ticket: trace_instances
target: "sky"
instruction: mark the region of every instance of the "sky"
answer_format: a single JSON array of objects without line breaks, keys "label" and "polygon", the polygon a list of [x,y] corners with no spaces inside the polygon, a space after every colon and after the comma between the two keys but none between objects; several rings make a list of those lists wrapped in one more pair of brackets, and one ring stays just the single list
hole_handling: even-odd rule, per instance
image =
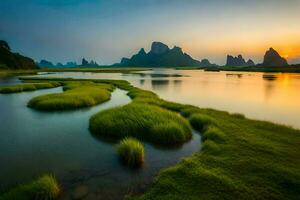
[{"label": "sky", "polygon": [[182,47],[184,52],[199,60],[207,57],[211,62],[224,65],[227,54],[235,55],[242,54],[245,59],[251,58],[257,63],[262,62],[265,51],[271,47],[275,49],[291,63],[300,63],[300,0],[208,0],[76,0],[0,0],[0,38],[8,41],[13,51],[29,56],[36,60],[45,59],[55,62],[80,61],[82,57],[94,60],[103,65],[119,62],[122,57],[129,57],[143,47],[149,51],[152,41],[160,41],[166,44],[171,48],[176,45]]}]

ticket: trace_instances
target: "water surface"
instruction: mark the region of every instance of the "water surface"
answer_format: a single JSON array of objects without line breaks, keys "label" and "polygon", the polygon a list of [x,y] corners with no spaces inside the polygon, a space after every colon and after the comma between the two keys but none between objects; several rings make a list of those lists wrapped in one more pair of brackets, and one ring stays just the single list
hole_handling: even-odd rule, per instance
[{"label": "water surface", "polygon": [[63,194],[61,199],[71,199],[79,191],[87,193],[85,199],[120,199],[129,192],[136,193],[143,191],[152,181],[155,175],[157,175],[160,169],[167,167],[176,163],[183,157],[191,154],[200,149],[200,145],[201,139],[199,134],[193,133],[193,139],[180,148],[174,149],[160,149],[145,143],[145,165],[140,170],[131,170],[123,166],[119,161],[115,150],[114,143],[100,140],[92,136],[88,129],[88,122],[90,117],[101,110],[129,103],[131,101],[124,91],[118,89],[113,92],[111,100],[95,107],[82,109],[76,111],[58,112],[39,112],[25,106],[32,97],[43,94],[58,92],[62,92],[62,88],[39,90],[39,91],[0,95],[0,119],[1,123],[0,130],[0,161],[1,165],[0,176],[0,190],[4,191],[12,187],[18,183],[30,181],[39,176],[50,173],[56,176],[61,184],[63,189]]},{"label": "water surface", "polygon": [[272,73],[250,72],[207,72],[200,70],[185,70],[163,69],[155,69],[150,71],[140,72],[136,74],[104,73],[61,73],[45,75],[43,76],[52,76],[84,78],[94,78],[123,79],[127,80],[136,86],[153,91],[163,98],[167,100],[190,104],[206,108],[213,108],[233,112],[243,113],[250,118],[271,121],[292,126],[296,128],[300,128],[300,119],[299,115],[300,111],[300,73]]}]

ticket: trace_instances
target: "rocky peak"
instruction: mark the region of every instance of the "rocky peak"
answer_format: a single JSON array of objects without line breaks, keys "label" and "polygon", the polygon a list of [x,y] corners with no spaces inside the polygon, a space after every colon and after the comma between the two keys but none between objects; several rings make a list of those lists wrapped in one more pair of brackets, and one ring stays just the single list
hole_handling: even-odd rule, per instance
[{"label": "rocky peak", "polygon": [[161,54],[165,53],[170,50],[169,47],[161,42],[153,42],[151,46],[151,51],[149,52],[156,54]]},{"label": "rocky peak", "polygon": [[230,55],[227,55],[227,59],[226,66],[245,66],[246,63],[243,57],[241,56],[243,55],[239,55],[236,57],[234,57]]},{"label": "rocky peak", "polygon": [[271,48],[267,51],[266,52],[264,56],[263,66],[287,66],[288,64],[285,58],[281,57],[280,55],[277,51],[272,48]]},{"label": "rocky peak", "polygon": [[145,48],[141,48],[139,52],[137,53],[140,55],[145,55],[146,53],[144,49]]},{"label": "rocky peak", "polygon": [[247,66],[254,66],[255,64],[253,60],[249,59],[246,63]]}]

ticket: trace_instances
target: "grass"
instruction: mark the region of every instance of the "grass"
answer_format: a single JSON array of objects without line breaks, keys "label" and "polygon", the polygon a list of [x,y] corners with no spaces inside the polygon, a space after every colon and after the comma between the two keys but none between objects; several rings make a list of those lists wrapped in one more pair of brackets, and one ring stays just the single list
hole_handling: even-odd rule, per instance
[{"label": "grass", "polygon": [[[298,152],[300,151],[300,131],[284,126],[262,121],[253,120],[237,117],[228,113],[209,109],[192,109],[187,107],[186,110],[193,110],[190,114],[190,122],[193,118],[195,128],[201,128],[203,131],[203,143],[202,150],[187,158],[183,159],[180,163],[161,172],[152,187],[145,194],[135,197],[127,197],[132,200],[161,199],[159,200],[184,199],[239,199],[243,200],[254,199],[298,199],[300,195],[300,161]],[[208,120],[208,117],[214,121]]]},{"label": "grass", "polygon": [[117,146],[117,152],[122,162],[131,167],[139,167],[143,164],[144,160],[144,147],[142,143],[136,139],[134,138],[127,137],[120,141],[120,142]]},{"label": "grass", "polygon": [[28,107],[33,108],[38,110],[51,111],[63,110],[67,110],[85,107],[89,107],[109,100],[111,96],[111,93],[114,88],[112,85],[106,84],[100,84],[92,83],[87,81],[85,82],[76,82],[63,83],[65,84],[63,93],[49,94],[38,96],[31,99],[28,103]]},{"label": "grass", "polygon": [[[226,112],[209,109],[201,109],[197,107],[170,102],[161,99],[154,93],[136,88],[125,81],[99,80],[95,80],[95,82],[112,84],[120,88],[128,91],[128,95],[134,100],[129,106],[153,107],[176,115],[175,111],[186,117],[194,128],[200,131],[203,141],[201,150],[184,159],[174,166],[161,171],[148,191],[141,195],[128,197],[131,200],[150,200],[154,199],[165,200],[174,200],[189,199],[193,200],[208,199],[233,199],[250,200],[276,199],[274,200],[289,199],[294,200],[299,199],[300,193],[300,160],[299,156],[300,148],[300,131],[289,127],[268,122],[248,119],[239,114],[230,114]],[[144,132],[138,132],[134,133],[130,129],[135,130],[136,126],[143,127],[141,121],[145,120],[143,116],[133,116],[145,111],[137,108],[137,112],[126,113],[124,107],[119,107],[116,114],[111,111],[103,111],[109,113],[102,119],[116,119],[121,120],[122,129],[117,127],[111,127],[115,123],[108,121],[111,124],[108,130],[118,130],[118,133],[112,132],[118,136],[123,135],[123,131],[133,136],[142,136]],[[157,113],[146,112],[147,117],[155,118]],[[137,123],[139,125],[129,126],[131,118],[135,120],[133,124]],[[106,126],[99,126],[96,130],[102,128],[104,133]],[[116,121],[116,126],[118,126],[119,121]],[[124,138],[128,135],[124,133]],[[148,134],[144,136],[148,138]]]},{"label": "grass", "polygon": [[37,72],[37,70],[14,70],[0,69],[0,78],[3,77],[7,77],[18,76],[23,75],[21,76],[28,75],[35,75]]},{"label": "grass", "polygon": [[0,195],[0,200],[52,200],[57,198],[60,192],[60,188],[58,184],[56,179],[53,176],[45,175],[36,180],[32,182],[27,184],[23,184],[7,192],[2,195]]},{"label": "grass", "polygon": [[105,137],[115,138],[119,139],[131,136],[138,138],[144,141],[148,141],[155,144],[162,145],[175,145],[182,144],[190,139],[192,135],[190,127],[187,121],[175,113],[156,106],[133,102],[127,105],[120,107],[109,109],[98,113],[90,119],[90,129],[93,134]]},{"label": "grass", "polygon": [[61,86],[62,85],[58,82],[46,82],[44,83],[29,83],[16,85],[10,86],[4,86],[0,87],[0,93],[17,93],[27,91],[32,91],[40,89],[47,89]]}]

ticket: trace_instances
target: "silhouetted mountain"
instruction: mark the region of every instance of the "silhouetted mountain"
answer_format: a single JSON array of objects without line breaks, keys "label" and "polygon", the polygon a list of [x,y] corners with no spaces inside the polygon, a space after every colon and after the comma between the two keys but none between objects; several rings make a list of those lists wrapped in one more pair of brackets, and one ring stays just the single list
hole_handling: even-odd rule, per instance
[{"label": "silhouetted mountain", "polygon": [[0,68],[11,69],[34,69],[38,68],[33,59],[20,55],[21,54],[11,52],[11,50],[7,42],[2,40],[0,40]]},{"label": "silhouetted mountain", "polygon": [[253,60],[249,59],[246,63],[246,66],[255,66],[255,64]]},{"label": "silhouetted mountain", "polygon": [[52,62],[48,61],[43,59],[44,60],[42,60],[37,64],[41,67],[46,68],[51,68],[55,67]]},{"label": "silhouetted mountain", "polygon": [[122,58],[121,63],[118,63],[114,65],[117,66],[125,66],[148,67],[168,67],[189,66],[208,66],[206,65],[212,66],[212,64],[206,59],[201,62],[192,58],[192,57],[187,54],[183,52],[181,48],[176,46],[171,49],[166,45],[160,42],[153,42],[151,46],[151,50],[147,53],[145,52],[144,48],[141,48],[139,52],[131,57],[132,58]]},{"label": "silhouetted mountain", "polygon": [[237,57],[234,57],[230,55],[227,55],[227,59],[225,67],[226,66],[242,66],[240,67],[245,66],[253,66],[256,64],[250,59],[246,62],[244,58],[243,59],[242,55],[238,55]]},{"label": "silhouetted mountain", "polygon": [[75,62],[68,62],[63,66],[66,67],[77,67],[77,63]]},{"label": "silhouetted mountain", "polygon": [[65,64],[60,63],[62,62],[58,62],[55,66],[52,62],[42,59],[44,60],[42,60],[38,63],[37,64],[42,68],[66,68],[77,67],[77,66],[76,62],[68,62]]},{"label": "silhouetted mountain", "polygon": [[279,55],[279,53],[272,48],[271,48],[267,51],[266,52],[264,56],[264,60],[262,64],[262,66],[268,66],[272,67],[281,66],[288,66],[287,60]]},{"label": "silhouetted mountain", "polygon": [[82,60],[82,65],[81,63],[80,67],[97,67],[100,65],[96,64],[98,63],[92,60],[89,62],[84,58]]}]

